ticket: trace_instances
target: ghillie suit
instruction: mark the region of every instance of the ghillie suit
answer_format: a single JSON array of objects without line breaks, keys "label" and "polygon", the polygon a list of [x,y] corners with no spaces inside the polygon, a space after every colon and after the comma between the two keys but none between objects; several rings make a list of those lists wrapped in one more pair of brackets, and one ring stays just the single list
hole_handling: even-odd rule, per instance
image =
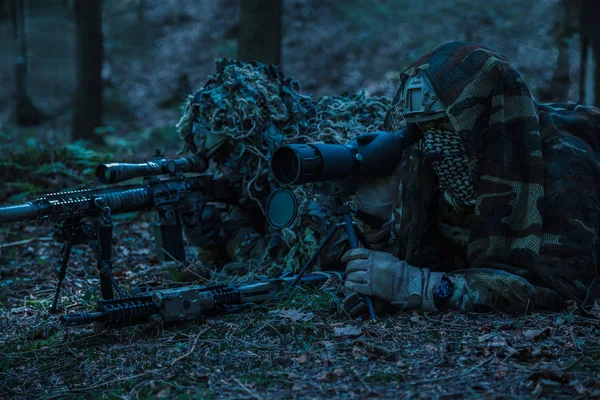
[{"label": "ghillie suit", "polygon": [[333,96],[326,96],[319,99],[315,106],[316,116],[309,120],[309,138],[311,142],[336,143],[346,143],[361,133],[375,131],[381,129],[385,115],[390,105],[390,99],[385,97],[368,97],[362,91],[356,94],[345,94]]},{"label": "ghillie suit", "polygon": [[404,125],[403,110],[403,88],[408,78],[420,72],[426,76],[446,108],[447,115],[458,136],[457,146],[465,149],[474,193],[471,207],[456,208],[446,202],[439,188],[444,186],[441,175],[434,173],[433,162],[426,157],[426,140],[405,151],[398,197],[393,219],[392,238],[395,255],[413,265],[446,270],[467,267],[454,271],[454,293],[447,306],[473,310],[479,305],[505,306],[522,310],[535,305],[545,308],[556,308],[569,299],[583,301],[593,280],[599,277],[600,187],[600,109],[572,104],[537,104],[520,74],[500,55],[477,44],[452,42],[437,48],[413,63],[402,75],[402,82],[385,121],[385,130],[395,130]]},{"label": "ghillie suit", "polygon": [[[189,96],[177,129],[184,142],[182,152],[205,151],[207,138],[222,135],[227,137],[226,152],[216,152],[208,172],[216,179],[227,182],[239,195],[238,205],[218,210],[206,216],[204,225],[185,229],[188,239],[200,249],[200,256],[204,261],[225,264],[229,262],[241,263],[255,271],[276,275],[284,271],[295,271],[313,253],[332,222],[329,204],[309,185],[295,188],[295,193],[299,200],[299,217],[292,227],[275,232],[267,225],[264,213],[264,204],[274,185],[269,176],[269,160],[274,150],[282,144],[321,141],[332,143],[344,143],[356,134],[380,128],[390,101],[384,98],[368,98],[362,93],[352,96],[325,97],[315,104],[310,97],[299,94],[299,84],[296,80],[284,77],[275,66],[256,63],[246,63],[222,59],[217,61],[215,73],[202,88]],[[332,243],[323,259],[328,261],[339,260],[343,247],[342,236]]]}]

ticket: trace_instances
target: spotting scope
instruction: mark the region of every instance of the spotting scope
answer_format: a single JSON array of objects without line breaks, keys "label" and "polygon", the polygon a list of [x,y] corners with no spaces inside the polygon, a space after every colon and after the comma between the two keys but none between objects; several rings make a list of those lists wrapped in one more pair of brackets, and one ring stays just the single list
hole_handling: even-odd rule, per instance
[{"label": "spotting scope", "polygon": [[347,144],[291,144],[280,146],[275,150],[271,159],[271,170],[276,181],[282,185],[300,185],[308,182],[325,181],[344,178],[351,175],[362,176],[388,176],[394,171],[400,160],[402,151],[419,140],[423,136],[417,124],[410,124],[396,132],[390,132],[380,131],[361,134]]},{"label": "spotting scope", "polygon": [[191,172],[204,172],[208,166],[208,162],[202,154],[198,153],[192,156],[173,159],[165,159],[158,149],[153,160],[142,163],[110,163],[98,165],[95,171],[96,178],[103,184],[109,184],[116,183],[135,178],[156,175]]}]

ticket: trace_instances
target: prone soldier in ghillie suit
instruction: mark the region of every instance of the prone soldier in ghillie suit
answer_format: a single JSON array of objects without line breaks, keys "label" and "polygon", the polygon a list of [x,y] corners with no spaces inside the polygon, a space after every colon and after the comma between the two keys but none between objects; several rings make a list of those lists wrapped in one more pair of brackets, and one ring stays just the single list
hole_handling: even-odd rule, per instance
[{"label": "prone soldier in ghillie suit", "polygon": [[[310,97],[300,94],[298,81],[285,77],[275,66],[258,63],[246,63],[222,59],[216,62],[216,72],[201,89],[189,96],[177,129],[184,142],[182,152],[202,152],[211,160],[208,172],[217,180],[226,183],[237,195],[237,204],[224,206],[212,205],[205,208],[200,219],[184,228],[188,240],[199,248],[199,258],[206,263],[243,267],[243,273],[248,266],[253,272],[275,275],[296,270],[310,257],[333,222],[329,205],[312,187],[295,187],[295,193],[299,201],[299,216],[292,227],[274,231],[267,224],[264,208],[267,197],[275,187],[269,176],[269,158],[277,147],[288,142],[302,143],[319,141],[345,143],[357,134],[379,129],[390,102],[387,98],[368,97],[363,94],[325,97],[314,103]],[[345,248],[344,235],[340,233],[322,253],[321,262],[338,263]]]},{"label": "prone soldier in ghillie suit", "polygon": [[[533,308],[560,309],[568,299],[593,306],[592,289],[599,282],[600,184],[600,109],[572,104],[537,104],[524,80],[503,56],[477,44],[452,42],[441,46],[423,56],[402,73],[401,83],[385,121],[385,131],[395,131],[409,123],[419,124],[424,138],[404,151],[397,172],[387,178],[362,180],[354,203],[365,211],[376,210],[390,220],[380,228],[361,224],[377,240],[371,245],[378,250],[355,249],[343,255],[347,273],[346,289],[377,298],[406,309],[438,310],[445,308],[466,310],[499,309],[522,311]],[[344,301],[354,315],[366,309],[355,293]]]}]

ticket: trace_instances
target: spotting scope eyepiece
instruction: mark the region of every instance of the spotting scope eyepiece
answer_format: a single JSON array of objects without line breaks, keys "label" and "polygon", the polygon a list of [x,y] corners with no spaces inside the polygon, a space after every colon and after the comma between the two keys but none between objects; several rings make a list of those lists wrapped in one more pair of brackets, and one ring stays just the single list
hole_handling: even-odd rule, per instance
[{"label": "spotting scope eyepiece", "polygon": [[106,184],[116,183],[139,177],[151,176],[181,172],[204,172],[208,167],[208,162],[204,156],[197,152],[194,156],[175,159],[160,159],[137,164],[129,163],[111,163],[98,165],[95,172],[96,177],[101,183]]},{"label": "spotting scope eyepiece", "polygon": [[398,132],[373,132],[362,134],[355,139],[346,144],[291,144],[278,147],[274,152],[270,162],[271,171],[276,181],[282,185],[298,185],[310,182],[340,179],[351,175],[366,176],[386,176],[392,173],[400,161],[402,151],[419,140],[423,135],[416,124],[410,124]]}]

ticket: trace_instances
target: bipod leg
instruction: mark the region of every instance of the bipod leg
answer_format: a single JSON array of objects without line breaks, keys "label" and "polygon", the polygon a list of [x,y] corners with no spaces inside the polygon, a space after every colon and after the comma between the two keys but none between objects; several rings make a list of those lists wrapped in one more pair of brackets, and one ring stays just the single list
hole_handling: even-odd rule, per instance
[{"label": "bipod leg", "polygon": [[55,294],[52,305],[50,309],[51,314],[57,313],[58,309],[58,302],[60,295],[61,287],[66,275],[67,266],[72,246],[72,240],[66,240],[62,247],[60,251],[58,260],[60,264],[58,271],[58,281]]},{"label": "bipod leg", "polygon": [[97,267],[99,271],[101,296],[105,300],[109,300],[114,298],[113,287],[117,292],[120,298],[124,297],[116,281],[112,272],[112,248],[113,226],[112,222],[111,211],[103,198],[99,197],[94,200],[95,205],[101,209],[101,213],[99,221],[96,226],[96,232],[95,239],[97,240],[98,260]]},{"label": "bipod leg", "polygon": [[112,273],[112,235],[113,227],[112,223],[100,222],[97,226],[97,235],[99,254],[97,266],[99,272],[101,297],[105,300],[109,300],[114,298],[113,287],[117,292],[120,297],[124,297]]},{"label": "bipod leg", "polygon": [[[352,218],[350,213],[345,213],[343,217],[344,219],[344,223],[351,247],[352,249],[358,248],[357,234],[353,223]],[[364,299],[369,309],[370,316],[372,320],[375,320],[375,313],[374,308],[371,297],[367,296],[363,296]]]},{"label": "bipod leg", "polygon": [[293,282],[290,287],[294,287],[301,279],[308,269],[317,258],[324,247],[329,241],[335,233],[344,223],[344,222],[337,221],[331,228],[328,232],[326,236],[322,239],[317,249],[316,250],[307,261],[302,268],[296,278]]}]

